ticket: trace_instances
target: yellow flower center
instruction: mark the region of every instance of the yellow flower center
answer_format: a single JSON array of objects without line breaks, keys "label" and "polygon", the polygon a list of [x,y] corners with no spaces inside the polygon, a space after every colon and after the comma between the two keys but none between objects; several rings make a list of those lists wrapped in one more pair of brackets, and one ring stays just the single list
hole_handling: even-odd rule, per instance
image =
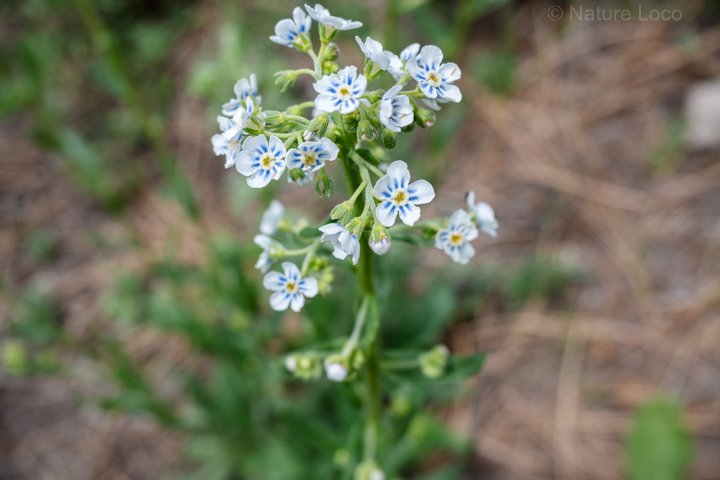
[{"label": "yellow flower center", "polygon": [[462,244],[464,238],[462,234],[460,233],[452,233],[450,236],[450,243],[454,245],[454,246],[458,246]]},{"label": "yellow flower center", "polygon": [[288,293],[294,293],[298,290],[298,286],[297,283],[290,281],[286,283],[286,287],[285,287]]},{"label": "yellow flower center", "polygon": [[269,154],[264,156],[261,159],[261,164],[263,168],[268,169],[270,168],[273,162],[273,158]]},{"label": "yellow flower center", "polygon": [[311,167],[315,165],[316,160],[315,156],[311,154],[306,153],[304,154],[303,155],[303,162],[307,167]]},{"label": "yellow flower center", "polygon": [[350,90],[347,87],[343,86],[344,87],[340,87],[338,91],[339,95],[343,97],[347,96],[350,94]]},{"label": "yellow flower center", "polygon": [[436,85],[439,84],[440,80],[438,76],[433,72],[428,75],[428,80],[434,84]]},{"label": "yellow flower center", "polygon": [[404,191],[400,190],[401,191],[397,191],[395,195],[392,199],[396,204],[401,204],[407,199],[407,195]]}]

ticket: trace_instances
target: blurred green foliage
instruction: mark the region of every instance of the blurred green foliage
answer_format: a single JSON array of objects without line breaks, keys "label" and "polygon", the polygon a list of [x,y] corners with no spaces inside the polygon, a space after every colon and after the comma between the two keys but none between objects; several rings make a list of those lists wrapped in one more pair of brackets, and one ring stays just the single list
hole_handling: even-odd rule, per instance
[{"label": "blurred green foliage", "polygon": [[679,480],[688,478],[688,467],[693,455],[692,442],[688,427],[683,420],[683,407],[675,401],[663,398],[658,398],[650,401],[638,409],[635,414],[631,430],[627,440],[627,469],[628,477],[632,480]]}]

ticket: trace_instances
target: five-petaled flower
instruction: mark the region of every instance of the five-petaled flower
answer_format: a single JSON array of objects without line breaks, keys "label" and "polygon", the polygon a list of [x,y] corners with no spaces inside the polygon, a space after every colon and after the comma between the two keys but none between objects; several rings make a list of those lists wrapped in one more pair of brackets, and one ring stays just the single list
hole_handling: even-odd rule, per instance
[{"label": "five-petaled flower", "polygon": [[420,218],[421,210],[417,205],[430,203],[435,195],[432,185],[423,179],[410,183],[410,175],[407,165],[404,161],[396,160],[388,166],[387,173],[375,183],[373,195],[381,201],[376,208],[376,218],[382,225],[389,227],[393,225],[398,215],[404,224],[411,226]]},{"label": "five-petaled flower", "polygon": [[265,186],[272,180],[278,180],[285,169],[285,160],[286,150],[285,146],[281,140],[275,136],[270,136],[269,140],[263,135],[259,135],[247,139],[243,144],[242,149],[235,164],[236,168],[242,175],[246,176],[248,185],[253,188],[261,188]]},{"label": "five-petaled flower", "polygon": [[475,195],[474,191],[469,191],[466,195],[466,200],[468,208],[474,219],[479,229],[485,233],[493,237],[497,236],[498,223],[495,217],[493,208],[488,204],[484,202],[475,202]]},{"label": "five-petaled flower", "polygon": [[466,264],[474,256],[475,250],[469,242],[478,237],[478,231],[469,214],[464,210],[458,210],[451,216],[448,228],[444,229],[438,231],[435,238],[435,247],[442,250],[451,257],[453,261],[462,264]]},{"label": "five-petaled flower", "polygon": [[235,164],[241,151],[242,145],[242,141],[244,137],[243,130],[243,125],[223,116],[218,116],[217,119],[221,133],[213,135],[212,140],[213,148],[215,155],[219,156],[223,155],[226,157],[225,164],[225,168],[230,168]]},{"label": "five-petaled flower", "polygon": [[312,21],[299,6],[293,9],[293,19],[284,19],[279,21],[275,26],[275,35],[270,36],[270,40],[281,45],[292,47],[300,35],[309,33]]},{"label": "five-petaled flower", "polygon": [[459,67],[454,63],[441,63],[443,58],[443,53],[437,46],[429,45],[422,48],[417,56],[407,62],[407,69],[410,74],[418,83],[420,89],[425,96],[430,99],[435,99],[442,103],[451,101],[456,103],[460,101],[462,97],[461,93],[458,87],[452,84],[461,77],[461,72]]},{"label": "five-petaled flower", "polygon": [[332,161],[336,159],[338,155],[339,149],[332,141],[327,138],[322,138],[317,141],[307,141],[302,143],[296,148],[290,149],[287,153],[286,161],[288,168],[292,169],[299,168],[305,172],[309,173],[318,170],[323,167],[326,161]]},{"label": "five-petaled flower", "polygon": [[[252,112],[252,108],[251,105],[260,105],[262,99],[258,94],[256,74],[251,74],[249,79],[242,78],[237,81],[234,87],[234,91],[236,98],[230,100],[223,105],[222,111],[223,115],[230,117],[236,117],[245,103],[247,111]],[[250,102],[246,101],[250,98]]]},{"label": "five-petaled flower", "polygon": [[407,95],[397,95],[402,89],[402,85],[396,85],[385,92],[382,97],[379,110],[379,118],[381,123],[389,130],[393,132],[400,132],[401,128],[411,124],[413,121],[413,108]]},{"label": "five-petaled flower", "polygon": [[367,80],[363,74],[358,75],[356,66],[347,66],[335,74],[327,75],[320,80],[314,83],[313,87],[318,94],[315,100],[315,105],[321,112],[331,112],[338,111],[343,114],[347,114],[354,111],[358,108],[361,96],[364,94],[367,86]]},{"label": "five-petaled flower", "polygon": [[328,9],[317,3],[314,8],[306,4],[305,8],[312,19],[321,24],[335,28],[337,30],[348,30],[362,27],[362,22],[347,20],[340,17],[332,16]]},{"label": "five-petaled flower", "polygon": [[264,279],[264,288],[275,292],[270,297],[270,305],[274,310],[279,311],[286,310],[289,306],[293,311],[298,312],[303,306],[306,298],[313,298],[318,292],[318,287],[317,280],[312,277],[302,277],[301,273],[296,265],[290,262],[283,262],[282,266],[284,273],[274,271],[267,273]]},{"label": "five-petaled flower", "polygon": [[368,36],[364,41],[357,35],[355,39],[366,58],[377,65],[382,70],[387,71],[397,78],[403,73],[403,62],[398,56],[384,49],[382,44]]},{"label": "five-petaled flower", "polygon": [[344,260],[348,256],[352,256],[352,264],[357,264],[360,256],[360,246],[357,235],[349,231],[341,225],[336,223],[330,223],[318,228],[322,232],[321,241],[328,243],[334,248],[332,255],[340,260]]}]

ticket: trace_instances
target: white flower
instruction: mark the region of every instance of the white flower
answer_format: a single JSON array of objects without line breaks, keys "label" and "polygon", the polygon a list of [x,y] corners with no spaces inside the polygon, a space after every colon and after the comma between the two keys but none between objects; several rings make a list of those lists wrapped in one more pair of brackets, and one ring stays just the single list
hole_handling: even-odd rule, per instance
[{"label": "white flower", "polygon": [[286,160],[288,168],[292,169],[299,168],[308,173],[316,171],[323,167],[326,161],[332,161],[336,159],[339,151],[339,149],[332,141],[327,138],[322,138],[318,141],[307,141],[288,151]]},{"label": "white flower", "polygon": [[[253,107],[255,104],[260,105],[261,101],[261,97],[258,95],[256,75],[252,73],[248,79],[242,78],[237,81],[234,87],[234,91],[236,98],[232,99],[223,105],[222,114],[233,118],[245,103],[249,108],[250,104],[245,100],[251,99]],[[252,112],[252,108],[248,109]]]},{"label": "white flower", "polygon": [[397,95],[402,89],[402,85],[396,85],[384,93],[380,103],[379,114],[380,122],[389,130],[393,132],[400,132],[401,128],[410,124],[413,122],[413,109],[408,97],[404,95]]},{"label": "white flower", "polygon": [[303,306],[306,298],[313,298],[318,292],[317,279],[310,277],[303,278],[297,266],[289,262],[283,262],[282,266],[284,273],[274,272],[268,272],[264,278],[264,288],[275,292],[270,297],[270,305],[274,310],[279,311],[285,310],[289,307],[294,311],[298,312]]},{"label": "white flower", "polygon": [[235,165],[238,172],[248,177],[247,182],[250,187],[255,188],[261,188],[265,186],[272,180],[278,180],[286,167],[284,158],[286,154],[286,149],[284,143],[275,136],[271,136],[268,141],[264,134],[246,139]]},{"label": "white flower", "polygon": [[338,363],[330,362],[325,362],[324,366],[327,378],[332,381],[337,382],[341,382],[345,380],[348,374],[347,369],[342,365]]},{"label": "white flower", "polygon": [[378,469],[375,469],[370,472],[370,480],[385,480],[385,476],[384,472]]},{"label": "white flower", "polygon": [[279,21],[275,27],[275,36],[270,36],[270,40],[281,45],[284,45],[288,47],[294,47],[293,42],[295,42],[300,34],[304,34],[309,33],[312,21],[299,6],[293,9],[293,19],[284,19]]},{"label": "white flower", "polygon": [[331,112],[338,111],[343,114],[351,113],[358,108],[360,99],[367,87],[367,81],[364,75],[358,75],[357,70],[355,66],[348,66],[339,71],[338,73],[324,76],[320,81],[313,83],[313,87],[318,94],[315,100],[315,105],[320,111],[327,112]]},{"label": "white flower", "polygon": [[340,17],[332,16],[328,10],[320,4],[316,4],[314,8],[306,4],[305,8],[311,18],[317,22],[334,28],[338,30],[348,30],[362,27],[362,22],[347,20]]},{"label": "white flower", "polygon": [[318,229],[324,234],[321,237],[321,241],[326,242],[332,245],[334,249],[333,256],[343,261],[348,256],[352,256],[352,263],[357,264],[359,259],[360,251],[360,247],[357,235],[349,231],[338,223],[331,223],[322,226]]},{"label": "white flower", "polygon": [[466,264],[475,255],[475,250],[469,242],[478,237],[478,231],[473,222],[469,214],[464,210],[458,210],[451,216],[448,228],[438,231],[435,238],[435,247],[442,250],[451,257],[453,261],[462,264]]},{"label": "white flower", "polygon": [[425,105],[431,110],[436,111],[440,111],[441,109],[436,99],[432,99],[424,98],[422,100]]},{"label": "white flower", "polygon": [[421,212],[417,205],[429,203],[436,196],[430,183],[424,180],[419,180],[410,184],[410,174],[405,161],[396,160],[390,164],[385,175],[376,182],[373,193],[381,202],[376,208],[376,218],[382,225],[389,227],[394,224],[398,213],[401,221],[407,225],[412,226],[420,218]]},{"label": "white flower", "polygon": [[275,233],[280,222],[285,212],[285,209],[281,202],[277,200],[272,200],[270,204],[262,216],[259,227],[260,232],[266,235],[271,235]]},{"label": "white flower", "polygon": [[420,44],[418,43],[411,44],[403,50],[402,50],[400,54],[400,58],[403,62],[407,62],[415,58],[418,53],[420,49]]},{"label": "white flower", "polygon": [[461,72],[459,67],[454,63],[448,63],[442,64],[443,52],[436,46],[430,45],[422,48],[416,57],[407,62],[408,73],[417,81],[421,90],[426,97],[432,99],[436,99],[442,103],[450,101],[458,103],[462,98],[459,88],[451,84],[461,77]]},{"label": "white flower", "polygon": [[384,255],[390,250],[392,242],[389,233],[385,227],[376,222],[373,226],[369,238],[369,247],[378,255]]},{"label": "white flower", "polygon": [[365,56],[371,61],[378,65],[380,69],[387,71],[392,74],[394,78],[398,79],[404,72],[404,65],[402,60],[396,55],[391,52],[384,50],[383,44],[367,36],[364,43],[358,35],[355,38]]},{"label": "white flower", "polygon": [[220,134],[216,134],[211,138],[215,155],[219,156],[223,155],[226,157],[225,168],[229,168],[235,164],[241,151],[242,145],[242,141],[244,137],[243,130],[244,126],[228,118],[218,115],[217,119],[221,132]]},{"label": "white flower", "polygon": [[254,243],[261,247],[263,249],[254,267],[264,273],[266,273],[270,268],[274,260],[273,257],[278,253],[285,249],[281,244],[267,235],[261,234],[254,237]]},{"label": "white flower", "polygon": [[291,372],[295,372],[297,368],[297,361],[295,357],[291,355],[285,358],[285,366],[287,370]]},{"label": "white flower", "polygon": [[498,223],[495,217],[494,210],[489,204],[482,202],[475,203],[475,195],[474,191],[469,191],[466,195],[466,200],[468,208],[473,216],[480,230],[493,237],[497,236]]}]

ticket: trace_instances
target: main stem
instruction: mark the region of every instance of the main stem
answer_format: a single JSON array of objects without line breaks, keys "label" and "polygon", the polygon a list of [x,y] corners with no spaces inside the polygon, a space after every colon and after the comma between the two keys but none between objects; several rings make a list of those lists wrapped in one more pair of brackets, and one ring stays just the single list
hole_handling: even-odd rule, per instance
[{"label": "main stem", "polygon": [[[365,367],[366,388],[365,409],[364,448],[363,456],[365,461],[374,461],[376,453],[381,406],[379,355],[379,343],[377,335],[372,341],[368,349]],[[361,309],[364,302],[368,302],[366,315],[378,315],[375,292],[373,270],[373,253],[369,246],[369,233],[364,231],[360,240],[361,250],[358,266],[358,280],[361,299],[358,305]],[[351,192],[357,190],[362,181],[359,173],[346,151],[342,157],[345,172]],[[362,201],[355,202],[355,216],[361,215],[367,200],[365,196],[361,195]]]}]

